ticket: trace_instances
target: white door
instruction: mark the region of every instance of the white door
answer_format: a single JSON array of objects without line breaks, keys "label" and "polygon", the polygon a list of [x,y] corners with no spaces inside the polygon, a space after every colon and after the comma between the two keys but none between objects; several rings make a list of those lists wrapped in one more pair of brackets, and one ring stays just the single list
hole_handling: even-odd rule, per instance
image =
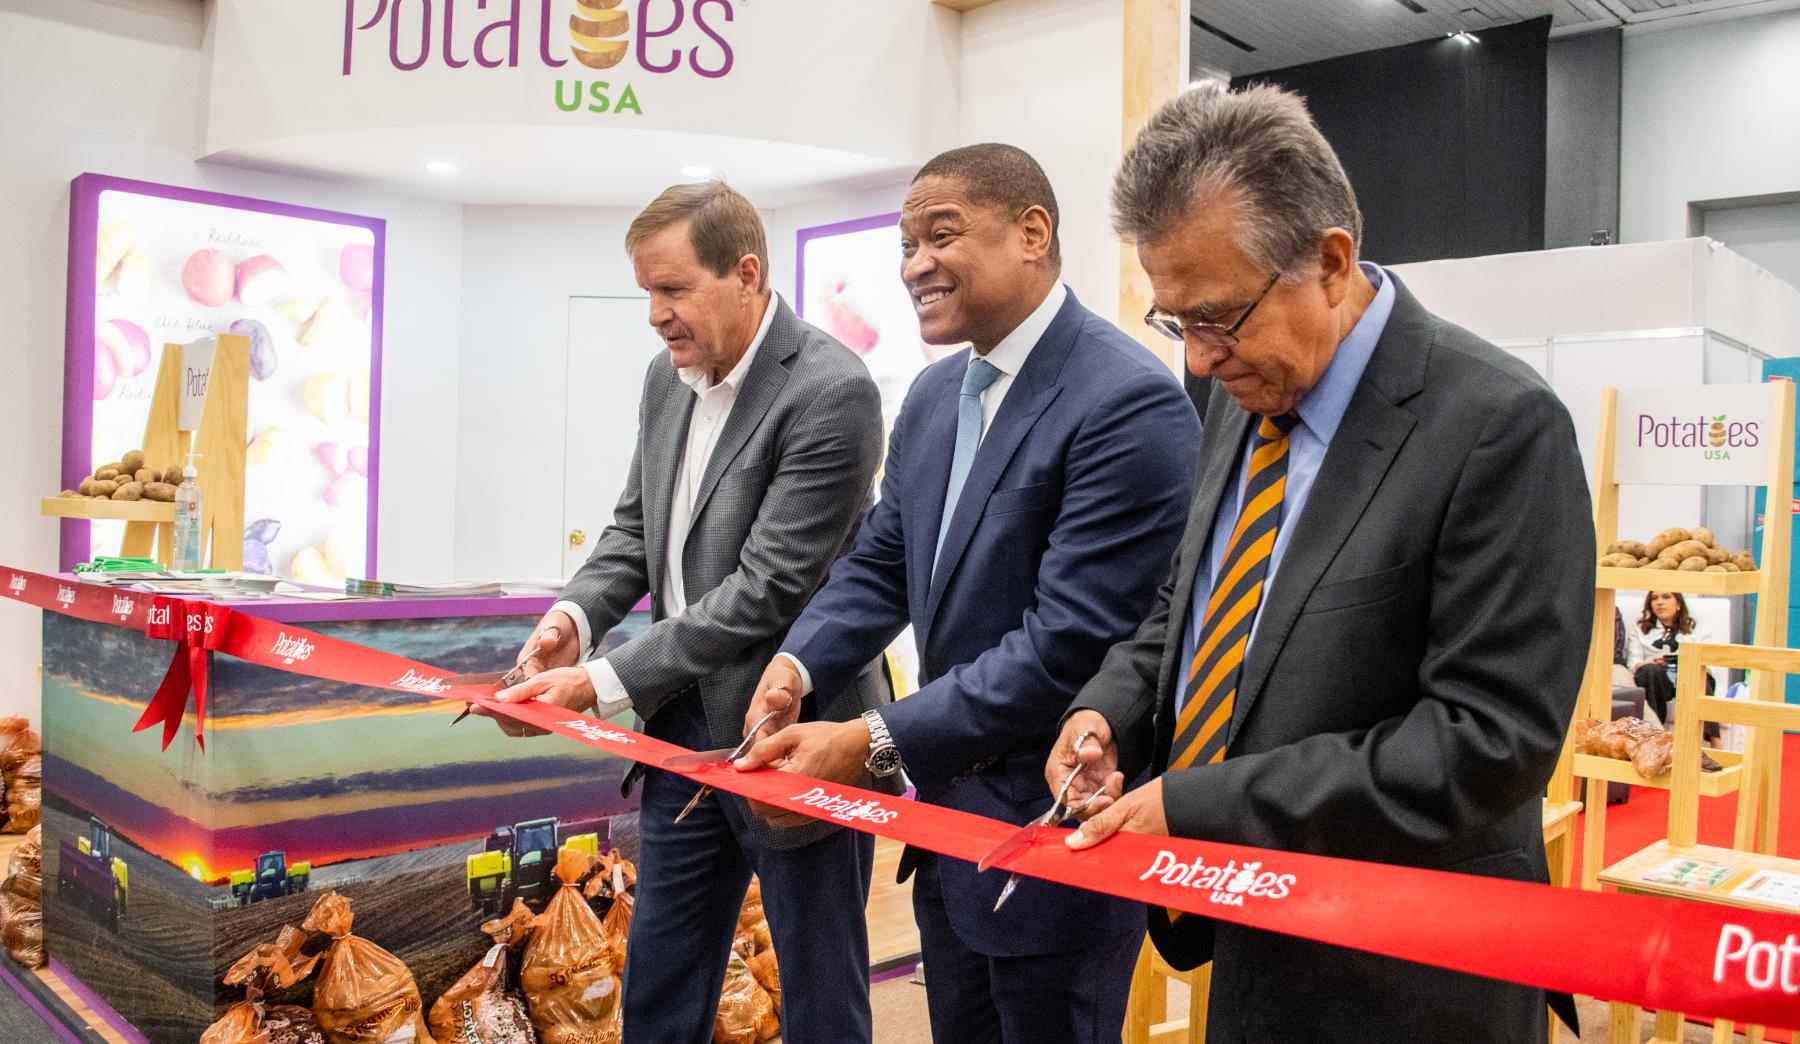
[{"label": "white door", "polygon": [[585,561],[601,531],[612,522],[614,508],[626,481],[637,434],[638,405],[646,365],[665,346],[648,322],[648,299],[643,297],[577,297],[569,298],[565,395],[566,399],[562,572],[566,579]]}]

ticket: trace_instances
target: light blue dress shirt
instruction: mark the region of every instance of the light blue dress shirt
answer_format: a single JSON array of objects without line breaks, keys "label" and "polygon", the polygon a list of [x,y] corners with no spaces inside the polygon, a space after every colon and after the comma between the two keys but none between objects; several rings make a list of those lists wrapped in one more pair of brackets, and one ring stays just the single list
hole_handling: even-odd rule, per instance
[{"label": "light blue dress shirt", "polygon": [[[1378,265],[1362,261],[1359,266],[1376,288],[1376,296],[1351,331],[1338,346],[1324,374],[1296,407],[1301,422],[1292,429],[1282,513],[1260,601],[1245,650],[1253,647],[1262,609],[1272,591],[1284,554],[1329,447],[1391,313],[1395,295],[1392,281]],[[1198,645],[1205,609],[1220,568],[1247,478],[1249,454],[1240,446],[1237,479],[1222,495],[1200,573],[1194,583],[1189,625],[1184,639],[1177,697],[1177,713],[1185,700],[1186,674]]]}]

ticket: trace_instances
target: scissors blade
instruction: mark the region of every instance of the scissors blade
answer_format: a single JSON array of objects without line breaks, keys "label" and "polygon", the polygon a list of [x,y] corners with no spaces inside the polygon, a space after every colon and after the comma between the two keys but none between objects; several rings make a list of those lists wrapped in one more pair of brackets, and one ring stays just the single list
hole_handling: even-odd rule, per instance
[{"label": "scissors blade", "polygon": [[488,672],[482,673],[452,676],[444,679],[444,683],[453,686],[462,686],[477,685],[496,686],[505,677],[507,672]]},{"label": "scissors blade", "polygon": [[1020,881],[1020,875],[1015,873],[1010,875],[995,903],[992,911],[997,912],[1015,891]]},{"label": "scissors blade", "polygon": [[663,763],[664,769],[689,769],[732,761],[733,750],[725,748],[684,754],[666,759]]},{"label": "scissors blade", "polygon": [[701,786],[687,804],[675,818],[674,822],[678,824],[694,810],[702,799],[712,788],[708,786]]},{"label": "scissors blade", "polygon": [[1027,847],[1036,837],[1042,828],[1041,820],[1035,820],[1021,828],[994,848],[978,862],[978,872],[984,872]]}]

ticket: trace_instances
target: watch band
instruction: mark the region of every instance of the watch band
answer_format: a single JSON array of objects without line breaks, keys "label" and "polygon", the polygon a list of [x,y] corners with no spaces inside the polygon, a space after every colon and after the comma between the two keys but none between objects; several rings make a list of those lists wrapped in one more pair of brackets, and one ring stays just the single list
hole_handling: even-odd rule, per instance
[{"label": "watch band", "polygon": [[878,710],[871,709],[862,714],[870,736],[870,752],[864,766],[871,774],[879,778],[890,777],[901,769],[899,753]]}]

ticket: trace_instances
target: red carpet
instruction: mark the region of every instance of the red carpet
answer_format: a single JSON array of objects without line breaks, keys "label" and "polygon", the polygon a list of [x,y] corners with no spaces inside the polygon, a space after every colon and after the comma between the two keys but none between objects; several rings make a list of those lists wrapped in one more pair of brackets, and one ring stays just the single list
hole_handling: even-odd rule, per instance
[{"label": "red carpet", "polygon": [[[1609,866],[1667,836],[1669,791],[1633,786],[1629,802],[1608,806],[1606,817],[1605,858],[1601,867]],[[1776,855],[1800,858],[1800,733],[1784,736],[1779,822]],[[1728,848],[1732,845],[1738,797],[1735,793],[1716,798],[1701,797],[1699,842]],[[1577,822],[1573,863],[1579,877],[1584,823]],[[1768,1041],[1789,1041],[1795,1039],[1785,1032],[1770,1030]]]}]

